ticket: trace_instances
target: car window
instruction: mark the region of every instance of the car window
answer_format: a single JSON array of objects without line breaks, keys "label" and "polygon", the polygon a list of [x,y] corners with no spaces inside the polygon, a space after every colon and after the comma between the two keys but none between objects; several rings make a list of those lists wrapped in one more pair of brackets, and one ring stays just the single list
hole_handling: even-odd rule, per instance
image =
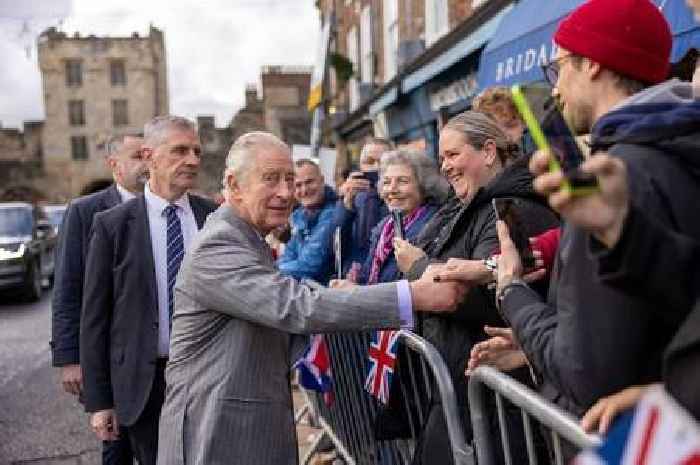
[{"label": "car window", "polygon": [[52,226],[57,227],[61,227],[63,217],[65,213],[65,209],[57,209],[51,210],[46,212],[48,219]]},{"label": "car window", "polygon": [[32,210],[28,208],[18,207],[10,207],[8,208],[0,208],[0,235],[5,236],[28,236],[32,235],[33,219],[32,214]]}]

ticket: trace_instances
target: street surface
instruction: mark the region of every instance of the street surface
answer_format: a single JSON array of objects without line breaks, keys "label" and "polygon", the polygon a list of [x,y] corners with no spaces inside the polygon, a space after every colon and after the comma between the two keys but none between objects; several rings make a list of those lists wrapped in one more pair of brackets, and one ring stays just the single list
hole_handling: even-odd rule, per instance
[{"label": "street surface", "polygon": [[[64,392],[59,386],[58,371],[52,367],[49,344],[51,329],[51,291],[46,291],[40,302],[33,304],[22,303],[16,298],[0,293],[0,465],[99,465],[101,461],[101,445],[89,429],[87,416],[75,397]],[[300,456],[307,450],[312,435],[319,431],[301,425],[298,429]],[[301,397],[296,389],[294,399],[297,408],[304,404]]]},{"label": "street surface", "polygon": [[0,295],[0,465],[50,465],[98,465],[101,461],[101,444],[89,430],[87,417],[75,397],[66,393],[58,386],[58,373],[51,365],[49,342],[51,331],[50,291],[46,291],[40,302],[33,304],[26,304],[13,297],[4,294]]}]

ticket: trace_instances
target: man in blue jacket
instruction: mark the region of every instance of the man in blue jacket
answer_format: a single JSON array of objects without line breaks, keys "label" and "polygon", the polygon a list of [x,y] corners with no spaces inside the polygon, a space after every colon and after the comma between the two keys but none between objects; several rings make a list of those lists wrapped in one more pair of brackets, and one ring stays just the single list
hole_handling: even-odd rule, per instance
[{"label": "man in blue jacket", "polygon": [[300,205],[292,214],[290,220],[292,231],[292,236],[278,262],[280,272],[298,279],[311,279],[323,284],[327,283],[332,273],[332,238],[335,226],[334,219],[335,202],[337,198],[334,191],[324,184],[324,179],[318,166],[312,161],[308,159],[302,159],[295,162],[295,196]]}]

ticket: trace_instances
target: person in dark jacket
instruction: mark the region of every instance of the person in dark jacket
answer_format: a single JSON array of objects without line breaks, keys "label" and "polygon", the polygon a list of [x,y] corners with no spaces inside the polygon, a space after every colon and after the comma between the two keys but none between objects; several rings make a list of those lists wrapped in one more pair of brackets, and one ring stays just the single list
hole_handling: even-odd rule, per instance
[{"label": "person in dark jacket", "polygon": [[[440,176],[436,163],[424,153],[405,150],[384,153],[380,165],[378,190],[388,209],[401,211],[403,216],[403,225],[406,240],[410,242],[415,240],[422,229],[448,196],[449,186],[446,180]],[[388,215],[372,230],[368,256],[360,271],[356,281],[361,284],[373,284],[383,282],[391,282],[400,279],[400,273],[393,252],[394,223],[392,215]]]},{"label": "person in dark jacket", "polygon": [[[445,262],[451,258],[483,260],[491,257],[498,249],[492,198],[514,197],[522,200],[522,217],[528,219],[524,233],[531,237],[556,225],[558,220],[543,199],[534,193],[531,186],[532,178],[527,168],[527,157],[518,157],[519,151],[517,145],[512,143],[492,119],[481,113],[469,111],[452,118],[441,131],[439,142],[442,172],[454,189],[456,199],[445,205],[426,226],[417,239],[415,247],[404,241],[397,240],[395,245],[399,266],[411,280],[419,277],[430,263]],[[418,331],[439,350],[449,369],[454,385],[462,421],[469,438],[471,430],[468,414],[464,373],[472,345],[487,337],[483,329],[484,325],[504,326],[495,306],[494,293],[485,286],[476,286],[471,289],[467,297],[452,318],[424,318],[418,325]],[[434,398],[419,444],[417,459],[424,463],[452,463],[442,408],[438,400]]]},{"label": "person in dark jacket", "polygon": [[318,166],[312,160],[302,159],[295,162],[295,196],[300,205],[292,214],[290,220],[292,231],[291,237],[277,263],[280,273],[299,279],[310,279],[326,285],[331,276],[333,263],[331,246],[334,227],[333,217],[337,198],[332,188],[324,185],[324,179]]},{"label": "person in dark jacket", "polygon": [[[655,220],[688,237],[700,237],[700,222],[694,202],[700,195],[696,161],[689,161],[700,149],[697,127],[700,105],[692,100],[690,84],[670,81],[639,91],[663,80],[667,73],[671,42],[668,25],[656,7],[646,0],[621,2],[612,9],[609,1],[591,0],[574,11],[559,27],[554,39],[559,46],[557,59],[550,65],[548,74],[556,86],[555,94],[562,102],[565,115],[579,133],[591,132],[592,154],[607,153],[625,162],[628,171],[630,202]],[[578,416],[600,399],[629,386],[661,381],[663,353],[682,321],[660,314],[658,301],[630,295],[600,281],[597,275],[597,261],[589,252],[591,233],[568,221],[563,227],[547,301],[543,302],[528,286],[518,279],[521,272],[517,257],[502,255],[498,268],[501,309],[532,366],[542,380],[540,391],[548,398]],[[560,190],[551,173],[536,179],[537,189],[550,195],[550,203],[566,217],[570,212],[570,194]],[[577,204],[589,206],[589,211],[598,211],[601,199],[595,195],[579,197]],[[606,45],[620,44],[631,59],[622,61]],[[606,29],[601,37],[597,20],[604,15],[608,24],[620,24]]]},{"label": "person in dark jacket", "polygon": [[[82,397],[83,386],[79,350],[79,337],[86,258],[89,241],[89,234],[94,216],[134,197],[142,194],[147,177],[147,167],[141,152],[143,138],[132,135],[118,135],[110,138],[106,145],[107,153],[106,162],[113,174],[114,184],[98,192],[77,198],[69,203],[59,235],[59,242],[55,255],[56,274],[52,304],[52,339],[51,344],[54,366],[59,367],[63,389],[67,392]],[[126,428],[122,428],[119,439],[112,441],[103,441],[103,465],[133,464],[133,459]]]},{"label": "person in dark jacket", "polygon": [[[697,237],[689,237],[679,233],[646,214],[642,209],[630,202],[626,167],[624,161],[606,154],[597,154],[582,166],[582,170],[597,176],[599,187],[596,209],[580,203],[581,199],[572,198],[557,207],[565,212],[565,219],[589,231],[592,236],[588,249],[596,261],[597,276],[604,283],[633,296],[639,296],[654,302],[659,317],[673,324],[683,322],[665,350],[662,377],[667,391],[696,418],[700,420],[700,398],[696,395],[700,390],[700,325],[700,242]],[[613,395],[602,398],[588,412],[581,423],[590,431],[597,425],[600,433],[604,433],[617,413],[633,406],[646,389],[640,386],[633,386]],[[538,153],[531,164],[533,171],[548,183],[556,186],[560,178],[546,174],[548,159],[546,153]],[[700,160],[690,154],[685,160],[688,171],[700,174]],[[553,196],[559,191],[547,190],[542,191]]]},{"label": "person in dark jacket", "polygon": [[362,149],[360,157],[360,171],[351,172],[341,189],[342,198],[337,202],[334,219],[336,226],[340,228],[342,272],[342,276],[346,275],[354,263],[361,265],[365,260],[369,252],[370,237],[372,230],[377,224],[388,212],[385,205],[380,198],[377,186],[378,178],[378,171],[383,154],[392,149],[392,145],[388,140],[379,138],[369,138]]}]

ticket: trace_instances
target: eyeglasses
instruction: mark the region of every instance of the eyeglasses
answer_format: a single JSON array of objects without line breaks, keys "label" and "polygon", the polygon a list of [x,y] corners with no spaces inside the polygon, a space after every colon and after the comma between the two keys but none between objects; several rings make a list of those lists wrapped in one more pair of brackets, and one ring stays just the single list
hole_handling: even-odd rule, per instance
[{"label": "eyeglasses", "polygon": [[552,61],[546,65],[542,65],[542,69],[546,80],[552,87],[556,86],[559,76],[561,67],[561,63],[565,60],[573,57],[575,55],[566,55],[564,56]]}]

